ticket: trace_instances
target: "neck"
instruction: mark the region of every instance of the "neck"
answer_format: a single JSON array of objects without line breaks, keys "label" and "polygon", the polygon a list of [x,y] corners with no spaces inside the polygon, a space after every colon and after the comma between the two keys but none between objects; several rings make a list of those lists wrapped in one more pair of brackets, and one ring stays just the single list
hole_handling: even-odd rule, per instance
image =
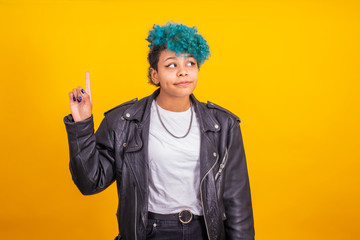
[{"label": "neck", "polygon": [[156,99],[157,104],[162,108],[169,111],[178,112],[183,112],[190,108],[190,96],[180,97],[168,97],[161,93],[161,90],[160,92]]}]

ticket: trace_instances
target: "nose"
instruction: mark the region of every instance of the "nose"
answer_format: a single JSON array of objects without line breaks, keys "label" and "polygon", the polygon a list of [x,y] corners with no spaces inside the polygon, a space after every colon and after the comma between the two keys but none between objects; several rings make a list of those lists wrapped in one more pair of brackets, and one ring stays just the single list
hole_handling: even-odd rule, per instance
[{"label": "nose", "polygon": [[188,75],[188,73],[186,67],[184,65],[180,65],[179,68],[178,73],[178,77],[183,77]]}]

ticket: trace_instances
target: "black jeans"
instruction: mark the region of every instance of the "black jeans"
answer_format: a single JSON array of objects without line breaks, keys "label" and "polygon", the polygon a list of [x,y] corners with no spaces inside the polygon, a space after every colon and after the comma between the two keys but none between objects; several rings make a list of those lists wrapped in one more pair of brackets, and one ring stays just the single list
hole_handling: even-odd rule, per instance
[{"label": "black jeans", "polygon": [[181,223],[179,220],[168,220],[148,219],[147,229],[146,230],[147,234],[146,239],[151,240],[208,240],[206,228],[205,223],[203,217],[191,220],[188,224]]}]

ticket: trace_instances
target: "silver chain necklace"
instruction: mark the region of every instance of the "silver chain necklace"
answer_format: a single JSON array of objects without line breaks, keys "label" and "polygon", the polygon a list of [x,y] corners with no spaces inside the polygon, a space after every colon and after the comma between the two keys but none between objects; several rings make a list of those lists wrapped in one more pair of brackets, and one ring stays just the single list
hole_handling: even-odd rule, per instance
[{"label": "silver chain necklace", "polygon": [[185,135],[183,136],[177,136],[172,133],[167,129],[160,116],[160,115],[157,102],[155,99],[155,103],[158,116],[160,121],[162,125],[169,134],[174,137],[179,139],[180,138],[185,138],[189,133],[192,125],[193,115],[193,111],[191,101],[190,102],[191,118],[189,127]]}]

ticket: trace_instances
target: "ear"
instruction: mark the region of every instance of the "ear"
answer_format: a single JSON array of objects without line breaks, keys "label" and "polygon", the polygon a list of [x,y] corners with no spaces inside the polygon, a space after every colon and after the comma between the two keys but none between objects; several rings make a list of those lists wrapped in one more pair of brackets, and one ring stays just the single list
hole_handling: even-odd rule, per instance
[{"label": "ear", "polygon": [[150,68],[151,74],[151,80],[152,80],[154,84],[159,85],[158,75],[157,71],[153,68]]}]

